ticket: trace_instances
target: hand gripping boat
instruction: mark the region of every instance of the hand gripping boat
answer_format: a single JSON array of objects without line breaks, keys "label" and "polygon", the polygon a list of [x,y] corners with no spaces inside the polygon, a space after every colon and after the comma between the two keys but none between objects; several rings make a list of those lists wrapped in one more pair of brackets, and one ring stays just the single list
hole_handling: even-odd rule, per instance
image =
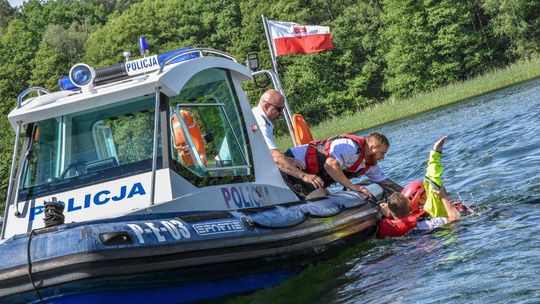
[{"label": "hand gripping boat", "polygon": [[[275,285],[288,278],[308,264],[372,234],[378,214],[377,209],[356,193],[341,191],[319,200],[299,201],[282,180],[256,123],[240,81],[252,79],[251,71],[223,52],[208,49],[188,48],[130,61],[95,71],[87,65],[79,64],[71,69],[69,78],[60,79],[61,91],[50,93],[41,88],[31,88],[20,94],[17,108],[9,114],[9,120],[16,131],[16,140],[0,246],[0,303],[151,303],[158,299],[162,303],[174,303],[213,299]],[[383,189],[373,184],[369,190],[380,197]]]}]

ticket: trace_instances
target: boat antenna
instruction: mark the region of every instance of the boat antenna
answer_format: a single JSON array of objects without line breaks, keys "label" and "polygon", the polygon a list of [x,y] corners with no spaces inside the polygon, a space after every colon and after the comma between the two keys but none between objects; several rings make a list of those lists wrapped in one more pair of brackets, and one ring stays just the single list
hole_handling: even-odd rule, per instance
[{"label": "boat antenna", "polygon": [[124,50],[123,55],[125,59],[125,63],[126,62],[130,61],[131,56],[131,52],[129,51],[125,51]]}]

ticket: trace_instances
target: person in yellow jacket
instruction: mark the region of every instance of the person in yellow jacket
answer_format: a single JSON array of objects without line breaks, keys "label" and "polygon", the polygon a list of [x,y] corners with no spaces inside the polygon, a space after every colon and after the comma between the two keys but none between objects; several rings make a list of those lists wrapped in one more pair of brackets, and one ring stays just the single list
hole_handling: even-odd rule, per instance
[{"label": "person in yellow jacket", "polygon": [[448,198],[442,182],[443,169],[441,161],[442,151],[447,136],[443,136],[434,144],[433,149],[430,153],[424,182],[416,181],[412,181],[405,187],[401,193],[395,193],[387,199],[387,203],[381,204],[381,211],[384,217],[378,224],[377,238],[382,239],[389,237],[398,237],[403,235],[414,229],[421,230],[430,230],[440,226],[454,221],[460,218],[461,213],[465,214],[472,212],[469,208],[460,203],[452,203]]},{"label": "person in yellow jacket", "polygon": [[428,196],[423,209],[433,217],[447,217],[447,212],[440,196],[431,190],[439,190],[444,187],[442,181],[443,169],[441,161],[442,151],[444,144],[448,136],[444,136],[435,143],[432,150],[430,152],[424,183],[424,189]]},{"label": "person in yellow jacket", "polygon": [[[428,213],[432,217],[439,217],[444,218],[448,217],[447,211],[442,200],[441,196],[437,194],[444,188],[442,180],[443,168],[441,161],[443,146],[447,139],[447,136],[443,136],[434,144],[433,148],[430,152],[424,182],[416,181],[411,182],[403,188],[402,194],[408,199],[413,209],[419,207]],[[460,213],[469,213],[472,211],[467,207],[460,203],[452,203]]]}]

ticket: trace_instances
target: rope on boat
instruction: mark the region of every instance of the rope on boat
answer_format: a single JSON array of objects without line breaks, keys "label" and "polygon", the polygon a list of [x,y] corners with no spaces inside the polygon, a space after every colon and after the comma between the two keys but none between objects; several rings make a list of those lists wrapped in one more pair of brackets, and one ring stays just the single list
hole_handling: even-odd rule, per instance
[{"label": "rope on boat", "polygon": [[65,217],[63,213],[64,205],[60,203],[58,203],[56,197],[53,197],[50,202],[45,202],[44,205],[45,206],[44,217],[45,227],[50,227],[60,225],[64,223]]},{"label": "rope on boat", "polygon": [[[46,228],[60,225],[64,223],[65,217],[63,213],[64,205],[57,201],[56,197],[54,197],[49,201],[44,203],[44,222]],[[35,284],[34,280],[32,276],[32,264],[30,252],[32,238],[36,234],[36,230],[32,229],[28,235],[27,250],[28,276],[35,292],[40,300],[40,303],[44,304],[45,303],[38,289]]]},{"label": "rope on boat", "polygon": [[28,272],[28,276],[33,287],[41,303],[44,304],[44,301],[35,284],[32,275],[32,265],[30,253],[30,246],[33,235],[36,235],[35,230],[31,230],[29,234],[29,236],[27,244],[27,252]]}]

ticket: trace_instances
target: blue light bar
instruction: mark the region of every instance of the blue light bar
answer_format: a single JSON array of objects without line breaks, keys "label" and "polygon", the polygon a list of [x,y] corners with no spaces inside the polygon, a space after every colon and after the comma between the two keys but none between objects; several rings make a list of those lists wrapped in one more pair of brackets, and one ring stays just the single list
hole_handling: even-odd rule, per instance
[{"label": "blue light bar", "polygon": [[[193,47],[187,47],[181,49],[175,50],[160,54],[158,54],[158,61],[160,65],[168,58],[186,51],[190,49],[193,49]],[[172,64],[192,59],[200,57],[200,53],[198,52],[189,52],[176,58],[167,63],[168,64]]]},{"label": "blue light bar", "polygon": [[144,36],[140,36],[139,39],[139,44],[138,42],[139,47],[139,51],[141,55],[141,56],[145,57],[148,53],[149,47],[148,49],[148,44]]},{"label": "blue light bar", "polygon": [[[141,67],[139,74],[142,74],[153,71],[158,70],[160,65],[168,58],[187,51],[194,48],[192,47],[187,47],[156,55],[159,65],[154,65],[148,64],[152,62],[151,58],[155,58],[154,56],[138,59],[123,63],[119,63],[108,67],[97,69],[95,70],[96,74],[94,81],[94,85],[99,85],[128,78],[134,75],[131,68],[129,76],[127,66],[129,65],[133,66],[137,64],[145,67]],[[58,87],[62,90],[80,90],[80,88],[74,85],[68,76],[63,76],[58,81]],[[188,52],[183,55],[179,56],[166,64],[173,64],[192,59],[197,58],[201,56],[199,52]]]},{"label": "blue light bar", "polygon": [[80,88],[74,85],[71,81],[69,77],[70,76],[62,76],[58,81],[58,86],[60,90],[80,90]]}]

